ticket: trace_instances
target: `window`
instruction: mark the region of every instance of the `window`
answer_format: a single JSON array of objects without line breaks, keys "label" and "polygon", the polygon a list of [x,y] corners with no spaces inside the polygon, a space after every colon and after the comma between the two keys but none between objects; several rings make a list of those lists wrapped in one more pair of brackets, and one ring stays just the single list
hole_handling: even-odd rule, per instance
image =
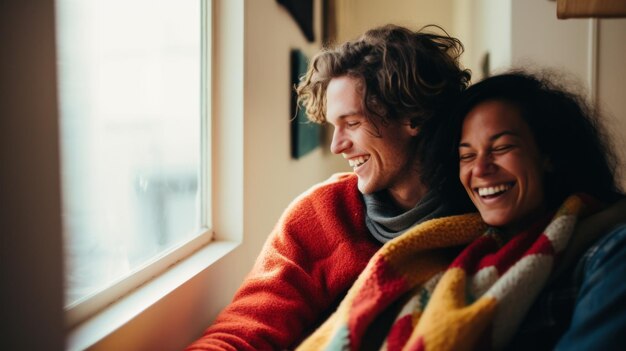
[{"label": "window", "polygon": [[187,1],[161,0],[102,1],[58,0],[56,4],[62,169],[63,216],[66,263],[66,301],[70,324],[74,324],[176,262],[186,252],[210,240],[209,178],[210,152],[209,94],[210,69],[210,0]]}]

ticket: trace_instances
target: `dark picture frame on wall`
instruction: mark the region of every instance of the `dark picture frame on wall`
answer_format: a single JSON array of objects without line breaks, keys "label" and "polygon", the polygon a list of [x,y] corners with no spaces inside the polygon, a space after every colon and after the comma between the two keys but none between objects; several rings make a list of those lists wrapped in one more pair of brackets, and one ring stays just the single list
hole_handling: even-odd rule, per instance
[{"label": "dark picture frame on wall", "polygon": [[291,155],[293,159],[298,159],[312,151],[321,144],[321,126],[308,120],[304,108],[297,105],[297,98],[295,90],[301,76],[306,73],[308,62],[307,56],[300,49],[293,49],[290,54],[291,68],[291,111],[290,115],[291,121]]},{"label": "dark picture frame on wall", "polygon": [[277,2],[285,8],[289,13],[302,31],[302,33],[309,42],[314,42],[315,38],[313,26],[314,21],[313,0],[277,0]]}]

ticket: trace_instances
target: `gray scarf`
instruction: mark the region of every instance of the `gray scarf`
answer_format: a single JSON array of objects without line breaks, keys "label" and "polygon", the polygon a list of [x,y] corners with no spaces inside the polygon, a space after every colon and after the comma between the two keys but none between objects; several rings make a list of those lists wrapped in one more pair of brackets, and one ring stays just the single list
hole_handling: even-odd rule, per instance
[{"label": "gray scarf", "polygon": [[417,203],[415,207],[407,211],[404,211],[393,204],[392,200],[386,191],[371,194],[363,195],[366,208],[366,225],[373,236],[383,244],[394,238],[399,236],[407,230],[415,225],[430,219],[446,216],[451,214],[451,209],[444,205],[436,192],[431,190]]}]

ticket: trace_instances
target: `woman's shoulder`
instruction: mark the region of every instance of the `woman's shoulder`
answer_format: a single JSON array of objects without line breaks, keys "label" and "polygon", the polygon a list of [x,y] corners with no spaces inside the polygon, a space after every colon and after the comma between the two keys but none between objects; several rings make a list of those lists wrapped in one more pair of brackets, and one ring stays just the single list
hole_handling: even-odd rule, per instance
[{"label": "woman's shoulder", "polygon": [[626,287],[623,283],[623,278],[626,274],[626,228],[624,200],[606,209],[610,212],[605,214],[601,218],[614,221],[602,225],[608,228],[583,254],[574,271],[574,279],[578,291],[571,321],[569,328],[556,347],[557,350],[584,349],[596,349],[609,350],[616,349],[626,341],[626,336],[623,331],[626,326],[626,318],[623,318],[626,308],[623,302],[626,297]]},{"label": "woman's shoulder", "polygon": [[622,265],[626,266],[626,198],[623,198],[594,215],[582,221],[577,228],[577,235],[587,236],[591,243],[580,257],[577,263],[574,271],[574,275],[581,285],[593,284],[596,279],[600,279],[607,274],[608,270],[615,269],[615,265]]},{"label": "woman's shoulder", "polygon": [[623,221],[610,229],[591,246],[587,250],[579,262],[577,269],[582,279],[586,280],[600,278],[605,271],[617,268],[615,265],[622,265],[626,266],[626,221]]},{"label": "woman's shoulder", "polygon": [[606,253],[608,246],[613,246],[625,240],[626,236],[626,198],[622,198],[601,211],[581,222],[577,229],[580,235],[585,235],[593,239],[593,242],[586,251],[585,256],[592,257],[601,249]]}]

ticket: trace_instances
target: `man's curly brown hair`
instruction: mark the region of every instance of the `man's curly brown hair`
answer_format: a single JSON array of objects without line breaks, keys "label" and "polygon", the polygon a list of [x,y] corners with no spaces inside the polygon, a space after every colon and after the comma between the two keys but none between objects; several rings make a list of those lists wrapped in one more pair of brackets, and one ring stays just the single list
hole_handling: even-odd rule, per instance
[{"label": "man's curly brown hair", "polygon": [[[414,126],[420,126],[435,116],[443,106],[450,103],[469,84],[470,72],[460,67],[458,60],[464,48],[459,40],[449,36],[439,27],[431,25],[415,31],[394,25],[386,25],[368,31],[357,40],[348,42],[333,48],[325,48],[311,60],[307,73],[302,78],[296,89],[299,103],[304,107],[310,120],[319,123],[326,123],[326,90],[331,79],[345,75],[356,78],[360,83],[359,89],[362,94],[364,114],[376,125],[378,121],[383,124],[408,118]],[[435,34],[427,31],[434,28],[441,30],[444,34]]]}]

